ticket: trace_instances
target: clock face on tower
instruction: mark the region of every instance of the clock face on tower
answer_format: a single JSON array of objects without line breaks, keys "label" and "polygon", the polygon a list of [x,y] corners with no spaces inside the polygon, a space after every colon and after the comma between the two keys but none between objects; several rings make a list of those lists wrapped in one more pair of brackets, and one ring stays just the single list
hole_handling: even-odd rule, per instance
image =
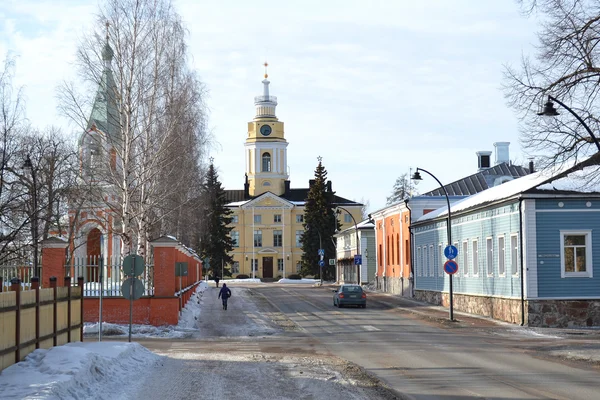
[{"label": "clock face on tower", "polygon": [[264,136],[268,136],[271,134],[272,130],[270,126],[268,125],[262,125],[260,128],[260,133]]}]

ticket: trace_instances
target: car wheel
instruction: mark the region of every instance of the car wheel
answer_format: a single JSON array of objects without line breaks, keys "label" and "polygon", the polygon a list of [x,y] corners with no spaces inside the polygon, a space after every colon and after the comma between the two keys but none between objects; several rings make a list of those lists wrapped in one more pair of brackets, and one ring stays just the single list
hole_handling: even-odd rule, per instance
[{"label": "car wheel", "polygon": [[366,304],[365,304],[361,306],[363,307],[361,308],[366,308]]}]

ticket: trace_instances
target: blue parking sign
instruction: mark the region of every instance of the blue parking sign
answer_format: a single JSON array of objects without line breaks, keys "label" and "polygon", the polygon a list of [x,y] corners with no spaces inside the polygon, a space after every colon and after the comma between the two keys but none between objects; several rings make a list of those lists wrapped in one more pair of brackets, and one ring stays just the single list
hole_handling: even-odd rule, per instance
[{"label": "blue parking sign", "polygon": [[362,256],[360,255],[355,255],[354,258],[354,265],[361,265],[362,263]]}]

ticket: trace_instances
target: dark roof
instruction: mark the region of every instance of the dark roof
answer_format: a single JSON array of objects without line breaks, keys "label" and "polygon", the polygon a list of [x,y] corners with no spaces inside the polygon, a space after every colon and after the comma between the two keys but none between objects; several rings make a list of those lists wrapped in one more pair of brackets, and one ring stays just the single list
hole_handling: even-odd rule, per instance
[{"label": "dark roof", "polygon": [[[449,196],[469,196],[483,191],[494,186],[495,179],[502,177],[511,176],[515,179],[529,174],[529,169],[521,166],[513,165],[506,163],[501,163],[451,183],[444,186]],[[423,196],[444,196],[443,190],[439,188],[423,194]]]},{"label": "dark roof", "polygon": [[[306,201],[307,195],[308,197],[309,188],[300,188],[296,189],[290,189],[289,193],[277,196],[288,201],[297,202]],[[259,196],[254,196],[244,197],[244,190],[239,190],[225,190],[226,196],[227,203],[247,200],[250,200]],[[362,206],[362,204],[336,195],[334,195],[333,204],[337,204],[342,205],[344,204],[356,206]]]}]

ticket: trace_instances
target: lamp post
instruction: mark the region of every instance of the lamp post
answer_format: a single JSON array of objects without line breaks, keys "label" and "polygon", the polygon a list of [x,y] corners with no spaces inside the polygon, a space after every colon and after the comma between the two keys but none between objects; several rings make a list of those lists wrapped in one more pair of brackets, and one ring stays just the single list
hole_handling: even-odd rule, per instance
[{"label": "lamp post", "polygon": [[32,212],[30,216],[31,220],[31,229],[33,249],[33,272],[36,277],[40,277],[38,267],[38,224],[37,197],[37,185],[35,169],[33,165],[29,154],[27,154],[26,159],[23,165],[23,169],[31,174],[32,182],[31,190],[32,204]]},{"label": "lamp post", "polygon": [[[451,220],[451,213],[449,197],[447,191],[440,181],[433,174],[428,171],[421,168],[417,168],[411,179],[419,181],[422,180],[419,170],[426,173],[435,179],[442,189],[446,197],[448,214],[447,221],[447,230],[448,246],[452,245]],[[450,304],[449,313],[450,320],[453,321],[453,275],[449,273],[449,300]]]},{"label": "lamp post", "polygon": [[573,115],[583,126],[589,134],[596,147],[600,152],[600,143],[597,138],[589,127],[579,115],[575,113],[572,109],[559,100],[552,96],[548,94],[548,101],[545,103],[543,111],[538,113],[538,115],[543,116],[555,116],[560,115],[554,107],[553,101],[559,104]]},{"label": "lamp post", "polygon": [[[345,211],[345,212],[349,214],[353,221],[355,227],[356,241],[356,247],[357,255],[359,255],[360,257],[361,252],[359,238],[358,232],[357,223],[355,219],[351,213],[348,210],[341,206],[337,206],[336,214],[340,214],[340,209]],[[360,276],[362,260],[361,259],[361,263],[357,264],[357,284],[360,285]]]}]

